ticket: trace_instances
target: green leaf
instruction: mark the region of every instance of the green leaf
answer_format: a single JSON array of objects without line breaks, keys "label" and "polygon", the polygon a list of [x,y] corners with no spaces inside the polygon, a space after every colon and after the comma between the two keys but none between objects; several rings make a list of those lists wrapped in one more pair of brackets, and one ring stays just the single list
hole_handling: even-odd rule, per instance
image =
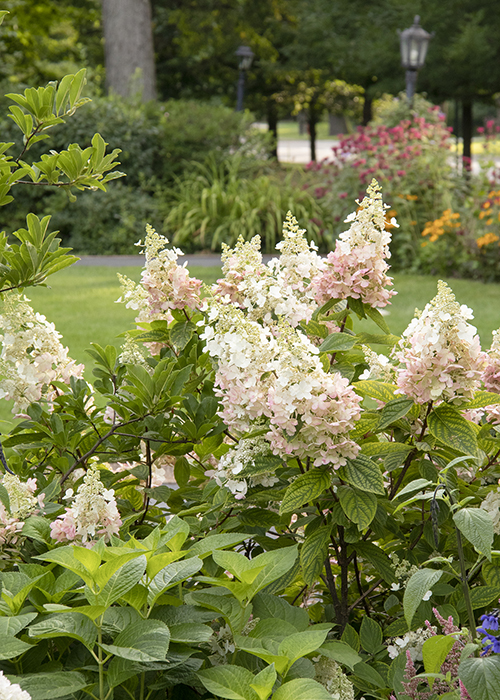
[{"label": "green leaf", "polygon": [[317,468],[314,468],[309,471],[301,475],[288,487],[280,507],[280,514],[287,513],[293,511],[307,503],[312,501],[323,493],[331,485],[330,475],[328,471]]},{"label": "green leaf", "polygon": [[357,343],[357,337],[343,333],[335,332],[328,336],[319,348],[319,352],[332,353],[349,350]]},{"label": "green leaf", "polygon": [[382,629],[379,624],[368,616],[364,616],[362,622],[360,629],[360,641],[362,649],[371,654],[375,654],[379,651],[382,644]]},{"label": "green leaf", "polygon": [[272,618],[286,621],[293,625],[299,632],[308,628],[310,620],[306,610],[300,607],[293,606],[283,598],[262,592],[255,596],[253,603],[253,615],[261,620]]},{"label": "green leaf", "polygon": [[348,459],[346,464],[338,470],[338,476],[343,480],[362,491],[385,495],[385,490],[383,477],[379,467],[368,457],[361,454],[353,460]]},{"label": "green leaf", "polygon": [[32,648],[32,646],[14,636],[0,634],[0,660],[5,660],[14,658]]},{"label": "green leaf", "polygon": [[181,323],[177,323],[170,328],[170,340],[179,350],[183,350],[192,337],[196,327],[191,321],[187,320]]},{"label": "green leaf", "polygon": [[431,412],[428,418],[428,424],[429,432],[443,444],[465,454],[474,456],[477,451],[477,446],[476,433],[472,424],[468,421],[455,409],[447,404],[442,404]]},{"label": "green leaf", "polygon": [[154,578],[149,584],[148,603],[151,607],[159,597],[168,589],[192,576],[202,568],[203,564],[203,560],[197,557],[192,557],[182,561],[174,562],[163,568]]},{"label": "green leaf", "polygon": [[373,519],[377,510],[377,499],[375,495],[349,487],[343,486],[338,488],[337,494],[343,511],[348,518],[357,525],[360,530],[362,530],[369,526]]},{"label": "green leaf", "polygon": [[293,665],[296,660],[305,656],[322,646],[328,633],[328,629],[316,629],[312,628],[289,636],[280,643],[278,651],[280,655],[286,656],[289,660],[289,666]]},{"label": "green leaf", "polygon": [[386,383],[373,380],[363,380],[352,384],[355,391],[380,401],[387,403],[394,400],[394,391],[398,388],[390,383]]},{"label": "green leaf", "polygon": [[259,700],[267,700],[272,691],[274,685],[276,681],[277,675],[274,663],[265,668],[254,677],[254,682],[249,685],[256,692],[259,697]]},{"label": "green leaf", "polygon": [[481,408],[492,405],[500,403],[500,395],[496,393],[485,391],[477,391],[471,400],[460,406],[460,410],[467,410]]},{"label": "green leaf", "polygon": [[453,519],[457,527],[467,540],[473,545],[477,552],[486,556],[489,561],[491,561],[491,548],[494,537],[493,523],[490,514],[481,508],[462,508],[453,515]]},{"label": "green leaf", "polygon": [[[454,644],[456,640],[450,635],[436,635],[431,637],[424,642],[422,650],[425,672],[431,674],[436,674],[440,672],[441,667]],[[435,679],[431,677],[428,679],[431,689]]]},{"label": "green leaf", "polygon": [[326,526],[322,526],[309,535],[306,534],[306,538],[302,546],[300,554],[300,560],[304,582],[309,586],[317,581],[323,569],[325,560],[327,556],[330,539],[330,535],[331,527]]},{"label": "green leaf", "polygon": [[412,481],[408,484],[400,491],[397,493],[396,498],[425,489],[426,488],[433,485],[433,482],[426,479],[421,478]]},{"label": "green leaf", "polygon": [[297,678],[285,683],[279,687],[273,695],[273,700],[332,700],[332,696],[328,692],[321,684],[314,680],[309,678]]},{"label": "green leaf", "polygon": [[116,571],[112,575],[99,593],[95,594],[87,587],[85,591],[89,604],[108,607],[136,585],[141,579],[145,570],[147,561],[145,556],[142,555],[127,562]]},{"label": "green leaf", "polygon": [[383,430],[401,417],[405,416],[414,404],[413,400],[403,397],[399,397],[387,402],[383,408],[380,415],[380,421],[378,427],[379,430]]},{"label": "green leaf", "polygon": [[113,644],[101,644],[102,648],[109,653],[131,661],[146,663],[165,660],[168,651],[170,640],[170,630],[163,622],[153,619],[138,620],[127,627],[114,639]]},{"label": "green leaf", "polygon": [[379,310],[365,303],[365,311],[368,317],[372,319],[381,329],[385,334],[390,334],[390,330],[383,316]]},{"label": "green leaf", "polygon": [[478,586],[471,589],[470,594],[472,609],[478,609],[486,607],[495,601],[497,601],[500,595],[500,589],[496,586]]},{"label": "green leaf", "polygon": [[500,659],[496,654],[490,657],[470,658],[466,659],[460,663],[458,675],[464,685],[472,700],[498,700],[500,684]]},{"label": "green leaf", "polygon": [[254,675],[247,669],[240,666],[235,666],[230,664],[207,669],[197,672],[197,676],[205,687],[210,693],[229,700],[260,700],[259,696],[251,686],[255,679]]},{"label": "green leaf", "polygon": [[416,572],[410,577],[405,590],[403,601],[404,615],[409,627],[410,627],[415,613],[417,609],[422,601],[424,596],[441,577],[443,571],[423,568]]},{"label": "green leaf", "polygon": [[360,557],[367,560],[375,570],[377,574],[381,576],[386,582],[390,584],[397,581],[391,563],[391,561],[385,552],[374,544],[370,542],[357,542],[352,546],[358,556],[358,562]]},{"label": "green leaf", "polygon": [[46,638],[67,637],[75,639],[81,642],[89,649],[93,649],[97,635],[97,628],[88,617],[75,611],[65,613],[61,613],[48,616],[39,622],[31,626],[29,630],[30,637]]},{"label": "green leaf", "polygon": [[215,562],[226,571],[228,571],[235,576],[242,582],[250,584],[254,581],[258,574],[263,570],[265,565],[261,564],[256,564],[256,560],[250,560],[242,553],[231,551],[215,550],[212,555]]},{"label": "green leaf", "polygon": [[13,636],[15,635],[37,617],[37,613],[26,613],[16,616],[0,617],[0,635],[8,635]]},{"label": "green leaf", "polygon": [[344,642],[357,652],[360,650],[360,641],[359,636],[355,629],[351,625],[347,624],[342,634],[341,639]]},{"label": "green leaf", "polygon": [[7,512],[10,512],[10,502],[9,495],[7,490],[3,484],[0,484],[0,503],[3,505]]},{"label": "green leaf", "polygon": [[373,668],[364,662],[360,662],[354,667],[353,671],[354,675],[371,684],[377,687],[382,688],[386,688],[386,683],[380,674]]},{"label": "green leaf", "polygon": [[318,651],[325,656],[334,660],[343,665],[344,665],[353,670],[354,666],[361,661],[361,657],[356,652],[350,645],[343,641],[335,640],[336,641],[327,642],[320,647]]},{"label": "green leaf", "polygon": [[188,555],[203,558],[211,554],[216,550],[232,547],[250,537],[250,535],[243,533],[227,534],[220,534],[210,535],[201,539],[192,546],[188,551]]},{"label": "green leaf", "polygon": [[47,672],[28,674],[21,676],[7,676],[10,681],[20,685],[22,689],[31,695],[32,700],[49,700],[70,695],[77,692],[87,686],[88,682],[84,675],[80,673],[72,671],[54,672]]},{"label": "green leaf", "polygon": [[500,588],[500,565],[489,562],[485,562],[482,567],[482,574],[485,581],[487,585],[494,587]]}]

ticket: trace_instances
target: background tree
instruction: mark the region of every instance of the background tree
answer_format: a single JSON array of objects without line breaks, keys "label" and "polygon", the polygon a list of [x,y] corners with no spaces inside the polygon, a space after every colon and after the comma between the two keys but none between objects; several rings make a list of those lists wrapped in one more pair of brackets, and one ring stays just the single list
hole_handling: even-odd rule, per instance
[{"label": "background tree", "polygon": [[137,93],[141,94],[143,102],[156,98],[156,81],[152,25],[152,13],[150,0],[102,0],[102,22],[105,45],[106,86],[108,90],[126,97]]}]

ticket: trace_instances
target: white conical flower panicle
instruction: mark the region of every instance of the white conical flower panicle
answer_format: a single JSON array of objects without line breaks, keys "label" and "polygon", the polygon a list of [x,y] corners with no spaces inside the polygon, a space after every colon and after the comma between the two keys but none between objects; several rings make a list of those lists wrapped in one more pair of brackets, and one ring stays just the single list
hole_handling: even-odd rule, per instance
[{"label": "white conical flower panicle", "polygon": [[467,322],[473,318],[472,312],[468,307],[459,305],[452,291],[444,281],[438,281],[438,295],[412,321],[404,332],[401,340],[394,352],[394,357],[401,363],[397,369],[397,384],[401,393],[421,404],[442,399],[451,400],[459,397],[470,398],[479,387],[486,356],[481,350],[479,338],[475,327]]},{"label": "white conical flower panicle", "polygon": [[[85,543],[99,537],[104,536],[108,541],[112,534],[117,534],[122,523],[117,507],[114,492],[106,489],[99,477],[99,470],[96,462],[92,460],[82,483],[78,488],[73,504],[70,508],[66,508],[65,514],[57,518],[51,525],[51,537],[60,542],[76,540]],[[74,493],[70,488],[66,493],[66,498],[72,499]]]}]

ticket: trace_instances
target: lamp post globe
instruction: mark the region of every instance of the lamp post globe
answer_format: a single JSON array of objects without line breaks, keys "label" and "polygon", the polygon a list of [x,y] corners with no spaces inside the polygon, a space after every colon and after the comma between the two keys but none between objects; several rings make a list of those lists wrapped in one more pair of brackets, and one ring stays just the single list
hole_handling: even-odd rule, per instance
[{"label": "lamp post globe", "polygon": [[420,25],[420,17],[416,15],[412,26],[404,31],[398,31],[400,39],[401,61],[402,65],[406,70],[406,91],[408,102],[412,107],[414,97],[418,70],[423,67],[427,53],[428,45],[432,35],[423,29]]},{"label": "lamp post globe", "polygon": [[240,59],[239,64],[239,74],[237,86],[237,100],[236,111],[243,111],[243,104],[245,80],[245,74],[250,68],[255,54],[253,52],[250,47],[243,45],[236,50],[235,55]]}]

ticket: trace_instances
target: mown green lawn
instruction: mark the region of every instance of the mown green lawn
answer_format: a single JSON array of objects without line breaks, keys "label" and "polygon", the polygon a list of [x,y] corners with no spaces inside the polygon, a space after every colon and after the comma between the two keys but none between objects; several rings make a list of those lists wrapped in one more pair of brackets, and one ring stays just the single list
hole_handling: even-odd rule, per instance
[{"label": "mown green lawn", "polygon": [[[141,271],[139,267],[118,268],[74,266],[59,273],[51,279],[49,288],[34,288],[26,292],[36,310],[44,314],[56,327],[63,336],[63,342],[69,347],[71,357],[86,364],[86,378],[92,382],[92,361],[85,351],[91,341],[102,345],[113,344],[118,347],[122,341],[119,334],[134,326],[135,312],[115,303],[120,294],[117,271],[139,281]],[[484,348],[488,348],[491,342],[491,331],[500,327],[500,285],[461,280],[447,280],[454,291],[459,302],[466,304],[473,309],[477,328]],[[413,316],[415,308],[422,308],[436,293],[438,278],[399,274],[394,276],[395,288],[398,292],[387,312],[386,320],[392,332],[398,335],[402,333]],[[216,281],[221,271],[215,267],[191,267],[191,274],[210,284]],[[10,408],[3,401],[0,405],[0,420],[10,420]],[[370,321],[361,321],[358,330],[377,331]],[[1,432],[6,432],[7,426],[0,425]]]}]

